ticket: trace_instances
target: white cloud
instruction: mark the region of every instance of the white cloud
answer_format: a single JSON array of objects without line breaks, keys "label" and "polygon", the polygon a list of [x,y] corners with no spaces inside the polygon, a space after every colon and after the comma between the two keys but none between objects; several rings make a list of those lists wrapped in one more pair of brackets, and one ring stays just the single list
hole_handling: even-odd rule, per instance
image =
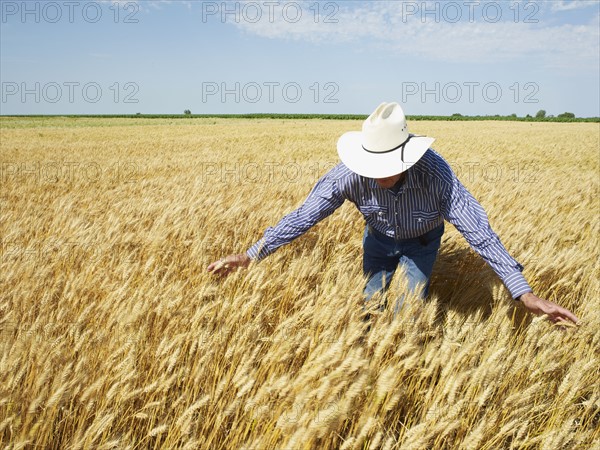
[{"label": "white cloud", "polygon": [[[523,23],[523,14],[516,24],[512,17],[495,22],[483,20],[493,18],[495,11],[491,8],[483,18],[481,9],[469,22],[469,10],[462,10],[464,20],[453,23],[442,19],[453,16],[454,11],[439,12],[437,22],[434,14],[424,16],[421,11],[411,15],[393,2],[373,2],[368,4],[363,3],[337,11],[334,17],[338,23],[325,23],[325,14],[322,10],[316,22],[313,10],[304,9],[302,19],[295,23],[284,20],[281,10],[270,19],[267,11],[259,22],[253,23],[242,16],[239,22],[233,24],[249,33],[268,38],[298,40],[316,43],[347,43],[360,42],[375,49],[393,50],[396,55],[419,56],[436,61],[487,63],[485,62],[532,61],[546,68],[598,68],[600,47],[599,42],[600,32],[597,25],[597,17],[586,24],[579,25],[567,24],[544,25],[540,23]],[[504,9],[503,14],[512,14],[512,10]],[[419,7],[419,3],[411,2]]]},{"label": "white cloud", "polygon": [[171,5],[173,2],[170,0],[149,0],[139,4],[142,6],[148,6],[156,10],[161,10],[164,5]]},{"label": "white cloud", "polygon": [[586,8],[594,6],[598,6],[597,0],[570,0],[566,1],[562,0],[546,0],[551,6],[552,11],[561,11],[579,9]]}]

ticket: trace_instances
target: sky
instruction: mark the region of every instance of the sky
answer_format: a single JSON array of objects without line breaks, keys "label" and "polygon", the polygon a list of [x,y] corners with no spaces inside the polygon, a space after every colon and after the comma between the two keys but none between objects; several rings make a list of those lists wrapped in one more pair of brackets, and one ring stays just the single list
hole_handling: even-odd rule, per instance
[{"label": "sky", "polygon": [[399,101],[408,115],[495,115],[534,115],[543,108],[549,116],[571,111],[579,117],[600,117],[600,0],[546,1],[110,1],[1,1],[0,50],[1,114],[181,114],[187,109],[196,114],[281,113],[369,114],[382,102]]}]

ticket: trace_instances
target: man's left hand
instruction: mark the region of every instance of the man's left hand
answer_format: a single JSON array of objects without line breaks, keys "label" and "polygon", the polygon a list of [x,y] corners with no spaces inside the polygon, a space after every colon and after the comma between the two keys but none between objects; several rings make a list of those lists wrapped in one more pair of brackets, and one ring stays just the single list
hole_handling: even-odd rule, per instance
[{"label": "man's left hand", "polygon": [[531,312],[537,315],[546,314],[552,322],[557,323],[570,321],[577,324],[578,318],[570,311],[550,301],[538,297],[530,292],[520,296],[519,298],[525,307]]}]

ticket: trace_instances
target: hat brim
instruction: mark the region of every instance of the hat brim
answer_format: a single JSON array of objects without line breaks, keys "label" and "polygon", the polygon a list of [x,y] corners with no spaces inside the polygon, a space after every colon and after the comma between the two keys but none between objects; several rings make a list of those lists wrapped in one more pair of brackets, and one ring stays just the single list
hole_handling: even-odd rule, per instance
[{"label": "hat brim", "polygon": [[399,174],[410,168],[423,156],[435,139],[427,136],[419,137],[414,137],[404,145],[404,162],[401,158],[402,152],[402,148],[386,153],[377,153],[367,152],[362,145],[362,132],[358,131],[350,131],[345,133],[338,139],[337,146],[338,155],[346,167],[353,172],[368,178],[384,178]]}]

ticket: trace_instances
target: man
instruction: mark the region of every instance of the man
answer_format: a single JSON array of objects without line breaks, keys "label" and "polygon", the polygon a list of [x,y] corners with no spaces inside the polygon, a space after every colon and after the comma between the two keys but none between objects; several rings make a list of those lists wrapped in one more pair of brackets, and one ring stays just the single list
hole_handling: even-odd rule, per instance
[{"label": "man", "polygon": [[[236,267],[247,267],[252,260],[260,260],[301,235],[318,222],[331,214],[346,200],[353,202],[365,217],[366,227],[363,239],[363,271],[369,278],[364,292],[367,301],[378,291],[385,291],[398,267],[405,269],[409,289],[424,298],[428,292],[430,277],[444,230],[444,219],[453,224],[465,238],[473,249],[483,257],[501,279],[513,298],[521,301],[527,309],[536,314],[546,314],[554,322],[570,320],[577,323],[577,317],[568,310],[552,302],[536,296],[521,273],[524,267],[510,256],[489,224],[487,216],[482,207],[460,182],[446,161],[430,147],[433,138],[409,134],[404,113],[398,103],[382,103],[363,123],[362,132],[347,132],[338,140],[337,149],[341,162],[318,181],[301,207],[287,215],[274,227],[266,230],[263,237],[244,254],[231,255],[208,266],[211,273],[226,274]],[[396,312],[402,303],[402,298],[396,303]]]}]

